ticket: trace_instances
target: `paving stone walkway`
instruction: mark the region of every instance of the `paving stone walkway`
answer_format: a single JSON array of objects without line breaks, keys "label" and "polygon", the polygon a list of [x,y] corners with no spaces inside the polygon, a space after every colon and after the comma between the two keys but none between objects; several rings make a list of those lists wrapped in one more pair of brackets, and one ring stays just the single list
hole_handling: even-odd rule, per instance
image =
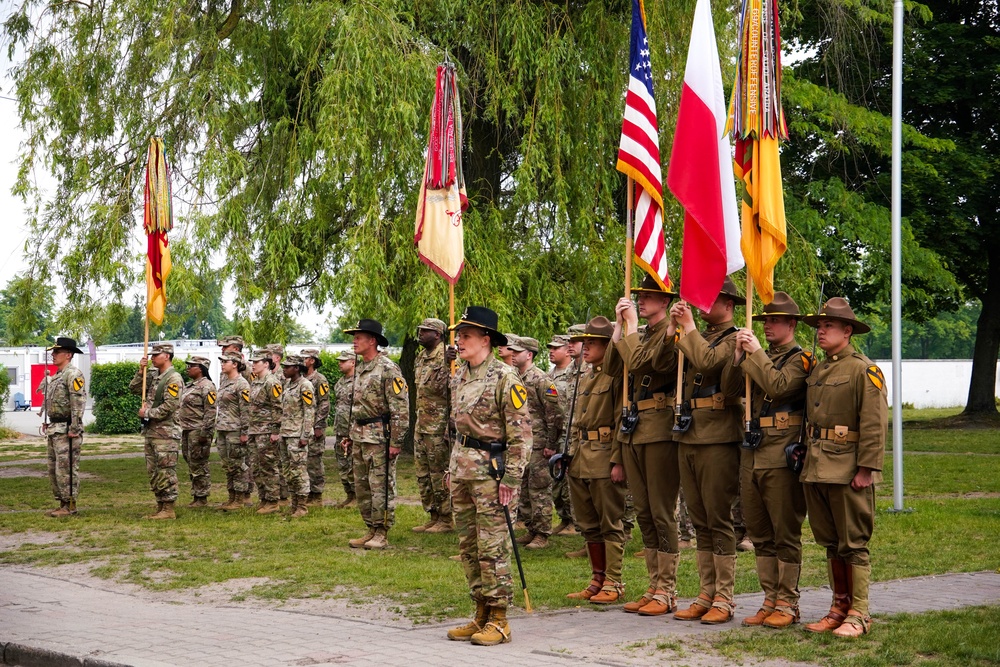
[{"label": "paving stone walkway", "polygon": [[[667,636],[688,637],[734,629],[738,623],[712,626],[622,614],[619,607],[602,610],[585,609],[516,615],[511,622],[514,643],[491,648],[446,641],[444,632],[456,623],[412,626],[296,610],[259,609],[244,605],[197,604],[185,605],[157,601],[46,575],[43,571],[17,567],[0,567],[0,664],[63,665],[132,665],[136,667],[264,665],[398,665],[409,667],[472,664],[568,665],[578,663],[619,665],[650,664],[648,651],[638,652],[629,646]],[[871,593],[873,610],[881,614],[951,609],[971,605],[1000,604],[1000,573],[980,572],[923,577],[873,584]],[[804,590],[801,605],[805,619],[818,619],[829,605],[830,593],[826,588]],[[752,614],[760,600],[758,594],[737,596],[738,616]],[[699,664],[689,656],[684,663]]]}]

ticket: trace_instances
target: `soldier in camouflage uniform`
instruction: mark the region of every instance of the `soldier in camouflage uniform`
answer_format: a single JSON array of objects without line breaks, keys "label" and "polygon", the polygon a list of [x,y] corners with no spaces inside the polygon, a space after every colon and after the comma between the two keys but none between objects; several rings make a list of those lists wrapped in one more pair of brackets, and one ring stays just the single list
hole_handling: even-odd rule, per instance
[{"label": "soldier in camouflage uniform", "polygon": [[325,486],[325,474],[323,458],[326,447],[326,435],[325,431],[330,411],[330,385],[325,375],[318,370],[323,366],[318,349],[310,348],[302,350],[302,356],[307,368],[306,377],[313,386],[315,393],[315,417],[307,461],[310,489],[307,506],[322,506],[323,502],[322,497]]},{"label": "soldier in camouflage uniform", "polygon": [[[277,377],[279,383],[284,384],[284,378],[281,366],[282,360],[284,356],[284,347],[280,344],[268,344],[263,348],[270,358],[272,365],[271,373]],[[279,478],[280,491],[279,492],[279,506],[289,506],[289,490],[283,473]],[[284,457],[284,451],[279,446],[280,468],[283,471],[287,463]]]},{"label": "soldier in camouflage uniform", "polygon": [[219,507],[224,511],[235,511],[250,503],[250,495],[248,483],[249,473],[248,459],[249,461],[250,385],[240,373],[245,369],[241,355],[234,353],[228,353],[219,358],[222,365],[222,377],[218,394],[218,409],[216,446],[225,471],[229,496],[228,501]]},{"label": "soldier in camouflage uniform", "polygon": [[353,455],[349,448],[341,445],[345,442],[349,442],[351,414],[351,408],[353,393],[353,381],[355,370],[356,356],[353,352],[343,351],[338,357],[338,365],[342,375],[338,380],[334,388],[334,392],[336,396],[336,410],[334,427],[336,443],[335,449],[338,465],[339,476],[345,492],[345,498],[334,507],[338,508],[345,508],[353,506],[356,502],[356,498],[353,465]]},{"label": "soldier in camouflage uniform", "polygon": [[[515,369],[497,360],[492,351],[495,346],[507,343],[506,337],[498,332],[496,312],[484,307],[469,306],[455,326],[458,356],[463,360],[451,382],[451,418],[456,434],[450,459],[449,478],[461,558],[471,595],[476,605],[475,617],[470,623],[447,631],[448,639],[483,645],[495,645],[512,640],[506,614],[513,597],[509,557],[511,548],[504,509],[515,503],[532,445],[531,419],[527,404],[529,391],[522,385]],[[503,477],[497,482],[490,474],[490,443],[500,442],[506,445]]]},{"label": "soldier in camouflage uniform", "polygon": [[59,518],[77,514],[76,501],[79,488],[79,462],[83,432],[83,414],[86,403],[86,392],[84,379],[81,371],[72,365],[73,354],[82,354],[73,338],[59,337],[51,348],[52,360],[58,369],[55,375],[45,378],[43,391],[45,396],[44,409],[46,420],[45,432],[47,443],[48,473],[54,497],[60,502],[59,508],[46,512],[47,516]]},{"label": "soldier in camouflage uniform", "polygon": [[361,319],[355,328],[343,332],[354,336],[353,345],[358,358],[353,385],[352,418],[349,438],[345,445],[354,447],[354,471],[359,510],[368,530],[363,537],[348,541],[351,548],[383,549],[388,546],[387,534],[394,522],[394,501],[396,488],[395,463],[404,442],[409,423],[409,408],[408,389],[399,367],[384,354],[379,353],[378,346],[387,347],[389,342],[382,333],[382,326],[377,320]]},{"label": "soldier in camouflage uniform", "polygon": [[520,504],[518,512],[529,532],[517,540],[528,549],[541,549],[547,546],[552,527],[552,478],[548,468],[548,458],[544,454],[545,450],[553,450],[557,447],[563,424],[563,413],[560,407],[558,391],[549,377],[534,364],[534,358],[540,348],[535,338],[519,337],[513,340],[508,339],[508,348],[515,353],[512,360],[528,393],[527,401],[532,420],[533,444],[527,469],[520,490]]},{"label": "soldier in camouflage uniform", "polygon": [[450,494],[443,481],[448,467],[451,448],[447,436],[449,402],[450,364],[445,358],[443,340],[446,324],[439,319],[429,318],[423,321],[417,330],[418,341],[423,348],[417,355],[415,362],[416,396],[416,415],[414,446],[414,461],[417,480],[423,508],[431,516],[426,523],[412,528],[413,532],[443,533],[453,531],[453,523]]},{"label": "soldier in camouflage uniform", "polygon": [[188,466],[192,490],[193,501],[187,506],[193,508],[206,506],[211,487],[209,460],[213,435],[215,431],[217,409],[216,405],[217,395],[216,387],[209,375],[210,360],[202,356],[194,356],[186,361],[188,375],[191,379],[182,390],[178,420],[181,430],[181,453]]},{"label": "soldier in camouflage uniform", "polygon": [[250,414],[249,439],[253,477],[257,485],[260,501],[256,514],[271,514],[279,511],[280,475],[280,453],[283,385],[277,375],[273,373],[271,356],[264,350],[251,357],[254,381],[250,384]]},{"label": "soldier in camouflage uniform", "polygon": [[[512,358],[514,353],[507,345],[502,345],[497,348],[497,354],[500,360],[507,365],[513,365]],[[511,333],[503,334],[510,340],[515,340],[518,335]]]},{"label": "soldier in camouflage uniform", "polygon": [[[240,373],[248,383],[252,383],[253,379],[249,364],[243,352],[245,344],[243,337],[236,335],[230,335],[217,340],[217,344],[221,347],[221,354],[235,353],[239,355],[244,368]],[[220,378],[220,385],[224,382],[223,378]]]},{"label": "soldier in camouflage uniform", "polygon": [[[562,433],[562,440],[551,449],[545,450],[544,454],[549,457],[560,451],[569,428],[570,411],[577,382],[579,366],[569,353],[569,335],[555,335],[548,344],[549,356],[552,367],[549,372],[550,377],[558,392],[560,405],[564,417]],[[573,518],[568,479],[563,475],[563,479],[553,482],[553,502],[561,523],[553,530],[553,535],[578,535]]]},{"label": "soldier in camouflage uniform", "polygon": [[304,516],[308,513],[307,504],[310,487],[308,468],[308,452],[315,420],[315,391],[311,382],[302,375],[307,371],[304,360],[300,355],[288,355],[282,362],[282,368],[285,379],[282,395],[281,450],[283,455],[282,473],[289,491],[293,494],[291,510],[292,519]]},{"label": "soldier in camouflage uniform", "polygon": [[157,512],[144,518],[159,520],[176,518],[174,507],[178,494],[176,467],[181,435],[181,430],[177,420],[180,406],[180,396],[183,383],[181,376],[172,365],[174,349],[172,344],[158,343],[153,346],[149,359],[141,359],[139,368],[128,386],[133,393],[142,395],[143,371],[151,360],[155,368],[146,373],[146,401],[139,410],[139,418],[146,420],[143,430],[145,441],[145,461],[152,491],[157,500]]}]

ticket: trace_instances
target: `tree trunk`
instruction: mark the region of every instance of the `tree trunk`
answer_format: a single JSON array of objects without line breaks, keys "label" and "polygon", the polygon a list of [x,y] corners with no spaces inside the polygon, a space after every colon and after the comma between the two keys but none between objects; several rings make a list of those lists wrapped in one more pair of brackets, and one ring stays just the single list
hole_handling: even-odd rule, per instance
[{"label": "tree trunk", "polygon": [[967,404],[963,414],[997,414],[996,395],[996,379],[998,356],[1000,352],[1000,276],[997,267],[988,266],[989,275],[987,289],[981,299],[982,311],[978,320],[973,358],[972,373]]},{"label": "tree trunk", "polygon": [[404,338],[400,359],[400,368],[407,383],[410,407],[409,427],[407,436],[404,442],[404,450],[410,453],[414,452],[414,433],[416,417],[416,410],[415,406],[416,394],[415,371],[415,359],[419,346],[417,341],[408,332]]}]

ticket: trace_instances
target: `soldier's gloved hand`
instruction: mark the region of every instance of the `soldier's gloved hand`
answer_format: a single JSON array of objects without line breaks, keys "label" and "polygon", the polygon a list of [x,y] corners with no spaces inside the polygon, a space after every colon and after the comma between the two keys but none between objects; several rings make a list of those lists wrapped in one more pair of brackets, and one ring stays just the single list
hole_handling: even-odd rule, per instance
[{"label": "soldier's gloved hand", "polygon": [[389,456],[390,460],[395,460],[401,452],[401,448],[389,446]]},{"label": "soldier's gloved hand", "polygon": [[314,437],[317,438],[323,437],[325,433],[325,430],[321,428],[315,428],[314,431]]},{"label": "soldier's gloved hand", "polygon": [[457,359],[457,347],[449,345],[445,345],[444,354],[445,361],[449,364]]}]

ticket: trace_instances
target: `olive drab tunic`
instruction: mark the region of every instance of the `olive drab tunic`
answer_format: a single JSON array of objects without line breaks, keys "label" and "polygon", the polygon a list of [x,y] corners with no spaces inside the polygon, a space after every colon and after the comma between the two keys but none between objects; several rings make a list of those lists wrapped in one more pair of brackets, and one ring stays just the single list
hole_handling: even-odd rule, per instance
[{"label": "olive drab tunic", "polygon": [[732,319],[720,324],[708,326],[703,332],[696,331],[686,332],[677,342],[669,341],[668,346],[676,346],[685,356],[686,369],[684,375],[683,398],[692,418],[690,428],[685,432],[675,435],[678,442],[689,444],[706,444],[735,443],[743,440],[744,428],[744,416],[741,395],[744,387],[736,380],[723,384],[724,371],[733,361],[736,340]]},{"label": "olive drab tunic", "polygon": [[849,346],[819,363],[807,380],[807,452],[801,476],[802,482],[849,484],[860,467],[871,468],[874,483],[880,482],[887,434],[888,414],[885,381],[881,370],[867,357]]},{"label": "olive drab tunic", "polygon": [[[533,446],[532,423],[527,404],[527,390],[521,383],[516,370],[490,356],[485,362],[474,368],[462,363],[452,379],[452,418],[457,434],[471,437],[484,442],[504,442],[507,446],[505,457],[506,472],[501,482],[510,487],[519,488],[528,457]],[[449,473],[453,479],[470,480],[489,480],[489,452],[461,445],[457,440],[452,449]]]},{"label": "olive drab tunic", "polygon": [[638,424],[632,435],[620,433],[618,437],[623,441],[630,440],[634,444],[665,442],[673,440],[674,402],[676,386],[677,356],[671,341],[665,341],[665,334],[670,320],[665,318],[655,324],[647,326],[642,334],[631,332],[608,350],[608,363],[615,363],[616,357],[625,362],[633,379],[630,384],[631,400],[636,402],[639,412]]},{"label": "olive drab tunic", "polygon": [[569,470],[570,476],[586,479],[609,479],[612,465],[622,463],[622,444],[617,436],[621,412],[621,396],[622,386],[620,359],[617,366],[600,364],[592,368],[581,377],[573,424],[575,434],[572,438],[572,458]]},{"label": "olive drab tunic", "polygon": [[408,387],[398,366],[383,354],[378,354],[371,361],[357,360],[353,384],[353,404],[350,428],[350,438],[354,445],[384,445],[383,422],[361,424],[357,422],[388,415],[391,447],[402,448],[409,425],[409,410]]},{"label": "olive drab tunic", "polygon": [[[742,466],[757,469],[773,469],[786,467],[785,447],[798,439],[805,402],[806,379],[812,365],[812,356],[793,342],[758,350],[746,358],[737,372],[737,381],[742,381],[744,373],[751,377],[751,419],[760,420],[759,427],[765,436],[757,450],[742,448]],[[761,412],[767,398],[770,402],[767,414],[762,417]]]},{"label": "olive drab tunic", "polygon": [[203,376],[197,380],[187,384],[182,391],[178,419],[182,431],[197,431],[209,437],[215,429],[217,404],[217,393],[215,384],[208,378]]}]

